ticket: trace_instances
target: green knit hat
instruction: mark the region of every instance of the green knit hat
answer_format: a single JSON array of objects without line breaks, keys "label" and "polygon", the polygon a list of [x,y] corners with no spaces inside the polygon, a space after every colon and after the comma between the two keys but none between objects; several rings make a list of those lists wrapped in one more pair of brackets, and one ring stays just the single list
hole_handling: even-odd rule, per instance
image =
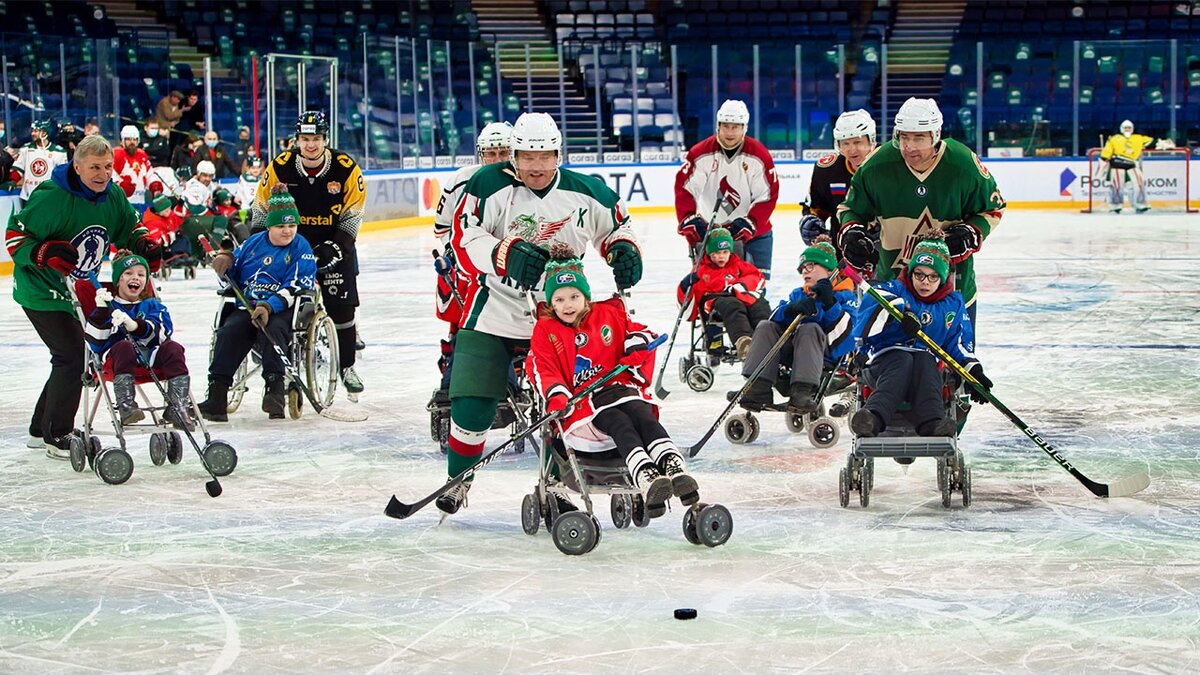
[{"label": "green knit hat", "polygon": [[798,267],[802,267],[807,263],[814,263],[831,271],[838,270],[836,251],[829,236],[825,235],[820,235],[813,240],[812,245],[805,249],[802,253]]},{"label": "green knit hat", "polygon": [[166,213],[172,206],[171,198],[165,195],[161,195],[154,199],[152,203],[151,209],[155,214],[162,215]]},{"label": "green knit hat", "polygon": [[267,208],[266,224],[268,228],[288,224],[299,225],[300,217],[294,200],[288,191],[286,183],[276,183],[271,190],[271,196],[268,201]]},{"label": "green knit hat", "polygon": [[949,250],[944,240],[939,236],[930,236],[915,245],[907,270],[910,274],[916,266],[926,266],[934,269],[941,279],[943,284],[947,281],[951,265]]},{"label": "green knit hat", "polygon": [[127,253],[114,259],[112,265],[112,282],[115,286],[124,272],[134,266],[140,265],[146,268],[147,278],[150,274],[150,268],[146,259],[139,255],[131,253]]},{"label": "green knit hat", "polygon": [[591,298],[590,287],[583,271],[582,261],[576,256],[561,258],[552,258],[545,267],[545,279],[544,286],[546,302],[550,303],[554,294],[558,289],[566,287],[576,287],[590,302]]},{"label": "green knit hat", "polygon": [[721,227],[715,227],[709,231],[705,246],[706,255],[721,251],[733,252],[733,239],[729,230]]}]

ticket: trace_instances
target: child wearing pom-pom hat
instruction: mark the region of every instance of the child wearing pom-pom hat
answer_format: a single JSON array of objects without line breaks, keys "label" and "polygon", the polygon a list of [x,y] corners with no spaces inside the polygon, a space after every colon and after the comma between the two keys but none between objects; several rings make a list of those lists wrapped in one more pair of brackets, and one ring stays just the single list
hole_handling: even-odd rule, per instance
[{"label": "child wearing pom-pom hat", "polygon": [[[654,518],[665,514],[667,500],[674,495],[686,506],[699,501],[697,482],[686,472],[681,454],[657,418],[657,408],[650,393],[654,355],[647,347],[656,335],[630,318],[620,297],[594,302],[580,259],[552,250],[553,257],[546,266],[545,281],[546,304],[539,306],[539,318],[533,332],[526,366],[529,376],[546,401],[547,412],[565,411],[562,428],[572,447],[581,452],[600,452],[615,446],[645,497],[647,516]],[[631,366],[604,386],[572,404],[573,395],[621,364]]]}]

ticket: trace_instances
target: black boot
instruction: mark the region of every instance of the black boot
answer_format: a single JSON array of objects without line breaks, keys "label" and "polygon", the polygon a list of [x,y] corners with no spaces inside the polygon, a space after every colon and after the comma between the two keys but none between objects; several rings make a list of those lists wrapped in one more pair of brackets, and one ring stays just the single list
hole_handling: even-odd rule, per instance
[{"label": "black boot", "polygon": [[760,378],[753,381],[739,402],[742,408],[751,411],[757,412],[774,405],[773,394],[773,384],[765,379]]},{"label": "black boot", "polygon": [[819,408],[818,392],[819,386],[814,384],[801,382],[792,382],[789,394],[789,400],[787,406],[789,412],[797,414],[806,414],[814,412]]},{"label": "black boot", "polygon": [[951,436],[955,436],[957,431],[957,422],[949,417],[931,420],[927,420],[916,427],[917,433],[921,436],[928,437]]},{"label": "black boot", "polygon": [[268,413],[269,419],[284,419],[286,415],[286,390],[282,376],[278,374],[269,374],[264,376],[265,382],[265,389],[262,402],[262,411]]},{"label": "black boot", "polygon": [[860,408],[852,417],[850,421],[850,428],[856,435],[868,438],[876,436],[884,429],[884,425],[880,418],[867,408]]},{"label": "black boot", "polygon": [[199,404],[199,408],[204,419],[211,421],[224,422],[228,421],[228,395],[229,385],[210,381],[207,399]]},{"label": "black boot", "polygon": [[195,423],[191,419],[190,376],[182,375],[170,379],[167,383],[167,408],[164,414],[164,419],[172,424],[177,429],[195,431]]},{"label": "black boot", "polygon": [[133,374],[115,374],[112,381],[114,397],[118,410],[122,425],[129,425],[143,420],[145,416],[143,411],[137,406],[135,396],[134,378]]}]

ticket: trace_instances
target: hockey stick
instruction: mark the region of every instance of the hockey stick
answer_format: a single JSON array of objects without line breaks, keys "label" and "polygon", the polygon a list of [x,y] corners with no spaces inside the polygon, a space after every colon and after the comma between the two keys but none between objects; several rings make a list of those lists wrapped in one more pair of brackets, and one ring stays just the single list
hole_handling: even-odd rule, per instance
[{"label": "hockey stick", "polygon": [[[1144,470],[1108,484],[1095,482],[1084,475],[1062,456],[1055,448],[1045,441],[1018,416],[1009,409],[950,355],[922,331],[918,330],[917,337],[963,380],[969,384],[1060,466],[1067,471],[1095,495],[1102,498],[1131,496],[1149,486],[1150,478]],[[862,291],[868,294],[898,322],[903,318],[901,312],[888,302],[851,267],[847,266],[843,269],[843,274],[853,280]]]},{"label": "hockey stick", "polygon": [[[409,504],[401,502],[393,495],[385,508],[385,515],[392,518],[405,519],[421,509],[473,475],[501,454],[510,446],[519,440],[527,437],[539,430],[548,423],[561,419],[564,415],[564,411],[557,411],[543,416],[524,431],[481,457],[476,462],[448,481],[432,493],[419,501]],[[569,399],[567,409],[631,367],[626,364],[620,364],[599,379]],[[646,346],[646,350],[654,350],[666,340],[660,336]]]},{"label": "hockey stick", "polygon": [[[660,366],[656,379],[655,396],[661,400],[669,396],[671,392],[663,385],[665,372],[670,360],[670,356],[672,351],[677,333],[681,325],[682,319],[692,300],[692,288],[689,287],[676,319],[670,338],[667,351]],[[710,227],[701,241],[701,248],[699,254],[695,256],[691,270],[691,274],[696,274],[704,256],[703,246],[707,241],[712,228],[711,223],[716,217],[723,199],[723,195],[718,194],[712,215],[710,219]]]},{"label": "hockey stick", "polygon": [[[344,422],[361,422],[368,419],[368,415],[361,413],[345,412],[322,405],[311,391],[304,383],[297,370],[283,349],[272,335],[267,331],[265,326],[256,326],[266,338],[281,361],[287,375],[302,392],[319,415],[332,420]],[[247,312],[251,312],[251,301],[244,294],[238,285],[228,275],[221,278],[225,280]]]},{"label": "hockey stick", "polygon": [[[181,404],[173,402],[167,391],[154,371],[146,356],[134,341],[131,335],[126,330],[125,339],[129,341],[139,362],[147,371],[166,402],[167,406],[174,409],[179,420],[184,421],[188,418]],[[218,478],[210,468],[205,458],[187,425],[183,424],[183,430],[190,440],[200,459],[202,466],[212,479],[205,484],[206,491],[209,496],[215,498],[221,495],[223,490]],[[94,271],[89,274],[89,278],[93,286],[98,290],[103,288]]]},{"label": "hockey stick", "polygon": [[711,438],[723,421],[740,401],[766,366],[783,347],[802,321],[805,315],[798,315],[787,327],[783,333],[745,382],[742,387],[732,399],[721,414],[699,441],[688,448],[688,457],[694,457]]}]

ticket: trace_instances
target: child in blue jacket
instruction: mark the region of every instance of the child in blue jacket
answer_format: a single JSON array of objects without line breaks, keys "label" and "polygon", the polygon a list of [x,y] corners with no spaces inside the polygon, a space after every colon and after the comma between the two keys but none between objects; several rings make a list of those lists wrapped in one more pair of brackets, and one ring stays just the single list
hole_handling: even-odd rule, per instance
[{"label": "child in blue jacket", "polygon": [[[874,437],[888,427],[899,404],[906,401],[910,404],[909,418],[920,436],[953,436],[956,431],[956,422],[945,415],[938,359],[917,337],[917,332],[922,331],[990,390],[992,383],[984,374],[982,366],[971,352],[974,336],[963,298],[954,288],[948,247],[944,240],[935,237],[923,240],[915,246],[908,266],[899,277],[876,286],[881,296],[903,313],[903,320],[898,322],[870,296],[864,296],[856,316],[854,334],[862,340],[860,350],[867,360],[863,374],[864,382],[875,389],[850,421],[852,432],[865,437]],[[977,402],[984,403],[987,399],[973,389],[969,395]]]}]

